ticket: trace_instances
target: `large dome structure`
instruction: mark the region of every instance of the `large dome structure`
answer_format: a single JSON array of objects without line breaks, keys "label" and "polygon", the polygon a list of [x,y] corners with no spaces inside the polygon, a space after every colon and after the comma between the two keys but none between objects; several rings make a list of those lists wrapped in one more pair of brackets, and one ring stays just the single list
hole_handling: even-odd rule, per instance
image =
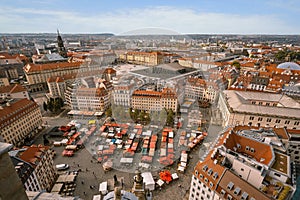
[{"label": "large dome structure", "polygon": [[300,67],[297,63],[293,62],[286,62],[279,64],[277,67],[277,68],[282,69],[298,70],[300,70]]}]

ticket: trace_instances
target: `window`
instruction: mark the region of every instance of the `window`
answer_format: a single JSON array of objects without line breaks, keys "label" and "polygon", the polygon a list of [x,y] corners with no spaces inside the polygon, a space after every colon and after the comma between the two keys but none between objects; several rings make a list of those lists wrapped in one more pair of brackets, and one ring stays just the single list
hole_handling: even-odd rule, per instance
[{"label": "window", "polygon": [[262,121],[263,119],[264,118],[260,117],[259,116],[258,121]]},{"label": "window", "polygon": [[239,194],[241,190],[238,186],[234,191],[235,196],[236,195],[240,195]]},{"label": "window", "polygon": [[274,173],[275,176],[281,177],[281,175],[277,173]]},{"label": "window", "polygon": [[204,178],[202,177],[204,177],[201,173],[199,177],[202,179]]},{"label": "window", "polygon": [[267,120],[267,122],[271,122],[271,118],[267,118],[266,122]]},{"label": "window", "polygon": [[246,146],[245,150],[248,151],[249,151],[250,147],[248,146]]},{"label": "window", "polygon": [[207,173],[209,174],[207,175],[211,175],[213,172],[214,171],[210,168]]},{"label": "window", "polygon": [[287,120],[286,119],[285,124],[289,124],[290,122],[291,121]]},{"label": "window", "polygon": [[222,189],[220,194],[222,195],[220,196],[224,196],[226,194],[225,190]]},{"label": "window", "polygon": [[242,169],[241,167],[241,171],[244,171],[243,167]]},{"label": "window", "polygon": [[300,122],[298,121],[297,121],[293,124],[295,125],[299,125]]},{"label": "window", "polygon": [[234,184],[233,182],[229,182],[227,186],[227,189],[231,190],[233,188]]},{"label": "window", "polygon": [[206,177],[204,181],[207,183],[208,181],[208,179]]},{"label": "window", "polygon": [[252,116],[249,117],[250,120],[254,120],[254,117]]},{"label": "window", "polygon": [[240,150],[241,146],[240,144],[239,144],[237,144],[237,148],[239,148]]},{"label": "window", "polygon": [[280,123],[281,120],[277,119],[276,118],[275,123]]},{"label": "window", "polygon": [[228,194],[227,196],[227,200],[232,200],[232,196]]},{"label": "window", "polygon": [[242,200],[246,200],[248,197],[248,193],[244,192],[243,193],[241,199]]},{"label": "window", "polygon": [[252,148],[251,147],[250,152],[254,153],[256,151],[254,150],[256,149]]},{"label": "window", "polygon": [[214,184],[211,182],[210,183],[210,187],[213,187]]}]

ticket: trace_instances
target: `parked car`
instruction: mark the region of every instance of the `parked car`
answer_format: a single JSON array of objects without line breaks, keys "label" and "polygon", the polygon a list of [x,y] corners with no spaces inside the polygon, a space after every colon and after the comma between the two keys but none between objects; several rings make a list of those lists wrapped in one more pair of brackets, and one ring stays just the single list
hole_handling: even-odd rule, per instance
[{"label": "parked car", "polygon": [[57,166],[56,164],[56,169],[59,170],[65,170],[69,168],[69,165],[67,164],[58,164]]}]

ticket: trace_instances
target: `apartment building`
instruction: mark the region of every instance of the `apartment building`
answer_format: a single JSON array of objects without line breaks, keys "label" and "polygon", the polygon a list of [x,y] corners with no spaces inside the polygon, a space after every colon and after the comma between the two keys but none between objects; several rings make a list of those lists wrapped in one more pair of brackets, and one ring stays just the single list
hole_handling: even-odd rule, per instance
[{"label": "apartment building", "polygon": [[281,94],[255,92],[241,91],[225,90],[220,95],[218,103],[218,107],[221,112],[223,119],[224,119],[222,124],[223,126],[232,125],[249,125],[253,126],[280,127],[284,127],[288,129],[300,129],[300,104],[291,98],[285,95]]},{"label": "apartment building", "polygon": [[10,143],[14,145],[19,146],[23,144],[25,138],[31,137],[35,135],[38,129],[42,124],[42,117],[41,113],[40,108],[36,102],[25,99],[21,99],[19,100],[13,101],[4,105],[0,106],[0,135],[5,142]]},{"label": "apartment building", "polygon": [[83,65],[81,66],[82,62],[60,62],[56,63],[36,64],[32,63],[28,64],[24,67],[24,71],[29,85],[29,89],[33,92],[46,90],[48,88],[47,87],[46,83],[48,79],[54,76],[54,77],[61,76],[68,74],[75,74],[79,72],[79,70],[83,71],[87,71],[89,70],[87,66]]},{"label": "apartment building", "polygon": [[85,111],[105,111],[110,105],[111,97],[109,91],[104,88],[76,88],[69,87],[67,92],[66,95],[66,101],[71,107],[71,109]]},{"label": "apartment building", "polygon": [[153,66],[158,65],[164,63],[164,55],[160,52],[156,51],[152,52],[147,52],[131,51],[133,52],[128,52],[124,54],[120,54],[119,56],[120,60],[130,63],[135,64],[142,65]]},{"label": "apartment building", "polygon": [[20,99],[25,98],[30,99],[29,95],[26,88],[19,84],[13,84],[15,85],[1,86],[0,87],[0,99]]},{"label": "apartment building", "polygon": [[277,146],[284,146],[280,142],[276,130],[270,129],[259,129],[254,127],[242,126],[237,126],[233,128],[228,128],[223,131],[217,139],[215,143],[212,147],[206,154],[203,159],[198,162],[194,169],[191,183],[189,199],[192,200],[196,199],[207,200],[230,199],[228,200],[239,199],[245,200],[284,199],[291,199],[295,191],[295,174],[292,170],[290,157],[282,151],[284,148],[279,150]]},{"label": "apartment building", "polygon": [[23,184],[26,191],[42,191],[42,189],[39,182],[36,174],[34,170],[34,168],[31,164],[26,162],[15,156],[15,153],[19,152],[17,151],[11,151],[9,152],[11,160],[15,167],[15,169],[19,177]]},{"label": "apartment building", "polygon": [[116,105],[118,105],[126,107],[131,107],[131,96],[133,92],[134,88],[134,84],[127,83],[129,84],[122,84],[116,85],[114,86],[113,95],[113,103]]},{"label": "apartment building", "polygon": [[65,80],[61,77],[60,76],[58,77],[51,77],[47,80],[47,84],[49,89],[49,96],[52,97],[62,97],[60,98],[65,99],[66,84]]},{"label": "apartment building", "polygon": [[218,95],[218,89],[217,85],[213,82],[207,81],[203,79],[195,77],[190,77],[187,79],[187,83],[185,87],[185,97],[190,98],[201,101],[209,102],[210,103],[214,103],[216,100]]},{"label": "apartment building", "polygon": [[169,88],[165,88],[161,90],[163,91],[156,91],[150,90],[152,91],[146,90],[135,90],[132,95],[132,108],[135,109],[150,111],[160,111],[165,108],[166,110],[170,109],[176,112],[177,110],[178,103],[177,96],[173,90]]},{"label": "apartment building", "polygon": [[16,157],[23,161],[28,163],[34,168],[34,172],[33,172],[36,177],[36,179],[28,180],[28,184],[25,187],[27,186],[32,191],[36,191],[37,187],[33,189],[33,186],[38,185],[40,186],[40,189],[49,191],[50,192],[54,184],[57,177],[57,175],[54,168],[54,164],[53,160],[54,156],[52,149],[48,146],[38,145],[40,146],[33,146],[18,150]]}]

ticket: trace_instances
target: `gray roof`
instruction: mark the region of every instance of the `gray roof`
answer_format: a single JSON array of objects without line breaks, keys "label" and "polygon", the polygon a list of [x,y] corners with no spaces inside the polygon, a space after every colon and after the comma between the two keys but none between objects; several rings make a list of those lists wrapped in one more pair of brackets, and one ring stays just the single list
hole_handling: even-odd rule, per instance
[{"label": "gray roof", "polygon": [[276,67],[278,68],[283,69],[300,70],[300,66],[296,63],[292,62],[285,62],[280,64]]},{"label": "gray roof", "polygon": [[6,153],[13,148],[13,145],[12,144],[0,142],[0,155],[4,154],[5,153]]},{"label": "gray roof", "polygon": [[[300,104],[295,101],[291,98],[285,95],[268,93],[256,92],[246,92],[230,90],[223,91],[227,98],[227,102],[234,112],[251,113],[255,113],[255,114],[275,116],[293,118],[300,118]],[[251,104],[251,100],[259,101],[276,102],[279,104],[276,106],[263,106],[255,104]]]}]

